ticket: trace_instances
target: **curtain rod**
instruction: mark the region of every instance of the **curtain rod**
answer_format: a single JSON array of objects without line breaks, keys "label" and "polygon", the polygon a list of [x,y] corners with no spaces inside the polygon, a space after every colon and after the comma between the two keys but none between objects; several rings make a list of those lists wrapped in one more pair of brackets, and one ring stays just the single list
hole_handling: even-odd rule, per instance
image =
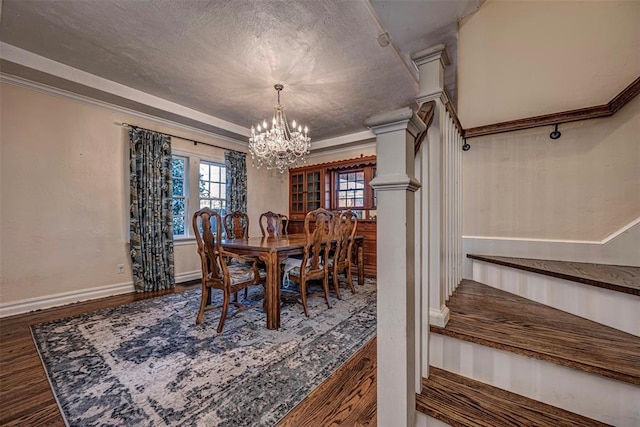
[{"label": "curtain rod", "polygon": [[244,152],[220,146],[213,144],[200,141],[168,133],[156,131],[156,130],[146,128],[126,123],[122,122],[124,123],[120,123],[120,126],[135,129],[139,129],[159,133],[163,135],[171,137],[180,139],[191,142],[195,145],[201,144],[229,151],[245,154]]}]

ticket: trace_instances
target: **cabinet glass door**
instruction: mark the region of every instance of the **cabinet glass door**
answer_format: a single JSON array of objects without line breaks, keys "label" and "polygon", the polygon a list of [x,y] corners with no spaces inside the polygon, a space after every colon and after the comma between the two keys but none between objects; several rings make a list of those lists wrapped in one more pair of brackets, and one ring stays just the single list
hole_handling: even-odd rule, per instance
[{"label": "cabinet glass door", "polygon": [[320,172],[313,171],[315,172],[307,172],[307,209],[308,211],[317,209],[321,207],[321,195],[322,197],[321,189]]},{"label": "cabinet glass door", "polygon": [[304,175],[301,173],[291,175],[291,212],[304,212]]}]

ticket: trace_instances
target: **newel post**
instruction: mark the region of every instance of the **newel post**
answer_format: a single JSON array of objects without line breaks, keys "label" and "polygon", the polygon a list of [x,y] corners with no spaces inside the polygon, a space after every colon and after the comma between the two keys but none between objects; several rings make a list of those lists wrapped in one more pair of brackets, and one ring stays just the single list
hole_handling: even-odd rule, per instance
[{"label": "newel post", "polygon": [[409,107],[369,117],[364,123],[377,135],[377,176],[370,184],[377,192],[377,243],[378,247],[377,288],[377,421],[378,426],[415,426],[416,358],[415,260],[415,191],[421,186],[414,176],[414,141],[416,136],[425,129],[425,125]]},{"label": "newel post", "polygon": [[[446,299],[445,290],[441,283],[442,277],[441,265],[442,221],[442,176],[443,172],[442,161],[444,140],[443,129],[443,116],[445,112],[445,105],[448,101],[444,87],[444,69],[450,62],[445,45],[441,44],[415,53],[412,58],[418,68],[420,89],[415,99],[419,105],[434,100],[436,104],[433,121],[423,144],[419,158],[421,163],[420,168],[421,180],[426,186],[421,190],[423,253],[421,270],[423,279],[427,285],[423,296],[428,296],[429,324],[444,327],[449,320],[449,311],[445,304]],[[425,325],[423,333],[423,361],[422,375],[428,377],[428,326]]]}]

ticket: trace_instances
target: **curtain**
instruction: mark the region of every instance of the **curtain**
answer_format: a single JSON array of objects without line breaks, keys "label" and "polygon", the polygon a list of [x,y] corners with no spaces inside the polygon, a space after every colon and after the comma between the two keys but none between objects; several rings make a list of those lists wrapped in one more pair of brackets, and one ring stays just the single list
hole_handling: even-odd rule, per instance
[{"label": "curtain", "polygon": [[228,213],[239,211],[247,213],[247,178],[246,155],[245,153],[233,151],[225,151],[225,163],[227,171],[226,200]]},{"label": "curtain", "polygon": [[155,132],[132,128],[129,133],[130,141],[130,175],[131,181],[130,214],[130,253],[132,261],[134,286],[137,292],[152,291],[175,287],[174,272],[174,256],[172,222],[172,170],[171,141],[170,137]]}]

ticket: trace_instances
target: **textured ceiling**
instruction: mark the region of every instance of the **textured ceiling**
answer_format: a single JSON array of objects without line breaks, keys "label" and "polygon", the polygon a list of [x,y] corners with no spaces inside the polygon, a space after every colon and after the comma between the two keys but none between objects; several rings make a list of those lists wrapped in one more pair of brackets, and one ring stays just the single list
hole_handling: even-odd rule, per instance
[{"label": "textured ceiling", "polygon": [[[367,130],[362,121],[375,113],[411,105],[417,90],[416,76],[407,60],[411,51],[429,47],[427,35],[456,24],[458,17],[477,9],[478,0],[368,2],[364,0],[335,1],[331,0],[261,1],[227,0],[202,1],[148,0],[3,0],[0,39],[7,44],[245,128],[271,116],[276,100],[275,83],[285,84],[281,100],[289,119],[307,124],[313,141]],[[386,30],[399,41],[384,47],[378,44],[377,37]],[[19,73],[24,67],[14,65],[4,60],[2,72]],[[412,15],[411,21],[401,18],[403,13]],[[425,19],[416,19],[421,13]]]}]

